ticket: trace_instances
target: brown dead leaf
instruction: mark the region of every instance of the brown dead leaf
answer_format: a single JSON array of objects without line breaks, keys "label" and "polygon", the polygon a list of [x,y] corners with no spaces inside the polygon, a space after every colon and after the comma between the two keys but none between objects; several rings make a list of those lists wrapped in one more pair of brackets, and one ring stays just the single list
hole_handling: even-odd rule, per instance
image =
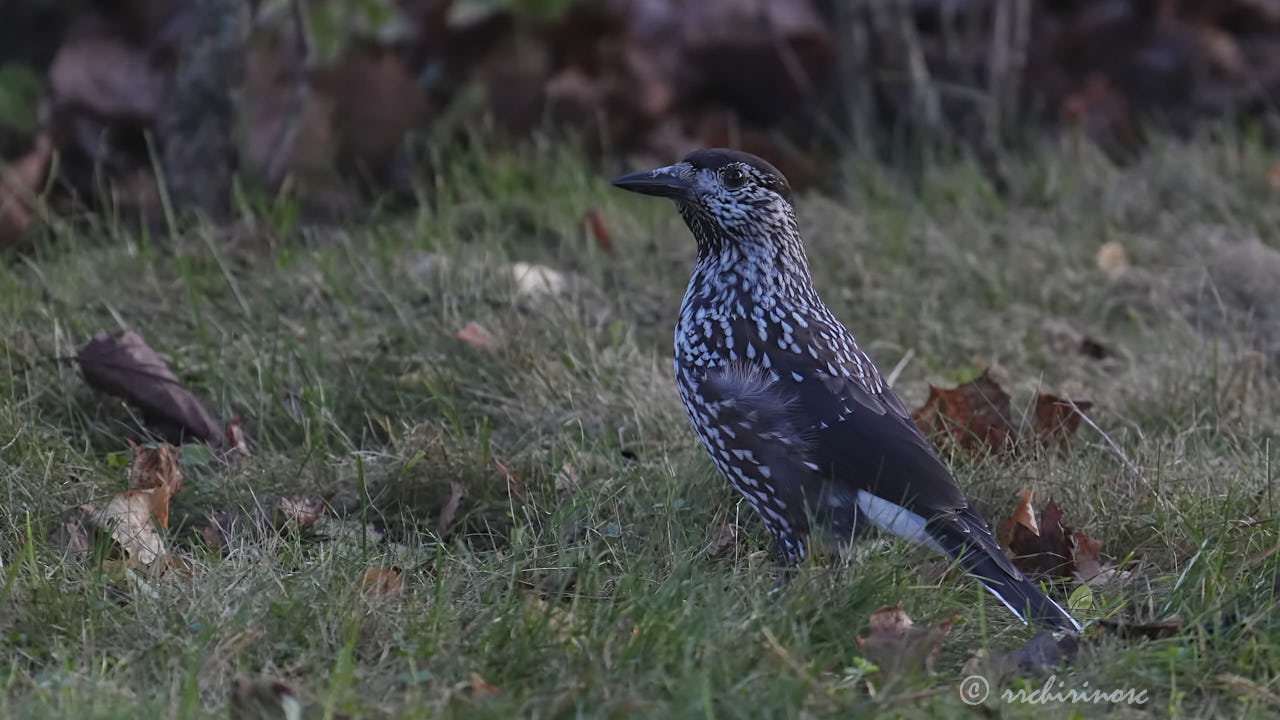
[{"label": "brown dead leaf", "polygon": [[1038,536],[1040,531],[1036,519],[1034,509],[1031,503],[1031,492],[1027,489],[1020,491],[1020,500],[1003,529],[1001,535],[1001,541],[1006,546],[1011,546],[1015,533],[1019,531],[1028,532],[1033,536]]},{"label": "brown dead leaf", "polygon": [[228,422],[225,427],[225,438],[226,446],[242,456],[248,456],[249,452],[246,437],[243,429],[241,417],[237,415]]},{"label": "brown dead leaf", "polygon": [[461,502],[465,494],[465,490],[460,483],[451,481],[450,486],[450,496],[440,512],[437,523],[438,532],[442,535],[446,533],[454,521]]},{"label": "brown dead leaf", "polygon": [[1082,413],[1092,407],[1092,403],[1087,401],[1069,401],[1051,394],[1041,393],[1036,396],[1035,407],[1035,421],[1033,430],[1035,438],[1043,444],[1063,446],[1074,434],[1082,421]]},{"label": "brown dead leaf", "polygon": [[989,371],[985,370],[977,378],[949,390],[930,386],[930,395],[924,404],[911,415],[924,434],[932,437],[947,436],[973,456],[980,456],[990,452],[999,452],[1011,448],[1016,438],[1011,422],[1011,398],[989,375]]},{"label": "brown dead leaf", "polygon": [[499,687],[488,682],[477,672],[471,672],[471,687],[473,691],[486,694],[496,694],[501,691]]},{"label": "brown dead leaf", "polygon": [[125,552],[129,560],[143,566],[151,566],[167,556],[166,544],[155,527],[168,528],[168,490],[162,486],[153,488],[128,490],[117,495],[102,509],[93,516],[93,524],[108,534]]},{"label": "brown dead leaf", "polygon": [[1019,524],[1015,525],[1011,534],[1009,546],[1014,564],[1025,573],[1036,578],[1058,579],[1070,577],[1072,573],[1070,531],[1061,524],[1062,511],[1057,503],[1051,501],[1043,510],[1038,525],[1039,533],[1032,533],[1026,526]]},{"label": "brown dead leaf", "polygon": [[874,611],[869,618],[870,629],[866,638],[855,636],[856,641],[865,657],[877,665],[888,677],[928,670],[939,651],[942,641],[950,629],[954,618],[948,617],[937,628],[917,627],[901,606],[887,606]]},{"label": "brown dead leaf", "polygon": [[299,531],[306,531],[315,526],[323,516],[325,508],[325,501],[317,495],[302,495],[288,496],[280,498],[276,507],[277,522],[276,527],[283,529],[287,528]]},{"label": "brown dead leaf", "polygon": [[1030,492],[1023,489],[1019,504],[1002,532],[1002,540],[1011,553],[1014,564],[1030,577],[1058,581],[1069,578],[1081,584],[1100,585],[1116,576],[1116,569],[1102,565],[1101,558],[1101,542],[1080,531],[1062,524],[1062,511],[1059,505],[1052,501],[1044,507],[1038,524],[1032,509]]},{"label": "brown dead leaf", "polygon": [[501,344],[499,339],[489,331],[477,323],[472,321],[457,333],[457,338],[465,343],[484,350],[496,350]]},{"label": "brown dead leaf", "polygon": [[98,390],[123,399],[139,408],[148,424],[172,443],[180,445],[184,438],[194,437],[216,447],[222,447],[225,437],[223,430],[196,395],[185,387],[167,365],[139,334],[132,330],[112,335],[101,333],[79,350],[76,358],[87,383]]},{"label": "brown dead leaf", "polygon": [[365,594],[381,596],[397,595],[403,592],[403,578],[401,572],[394,568],[388,568],[375,566],[368,569],[363,576],[362,585],[362,590]]},{"label": "brown dead leaf", "polygon": [[33,207],[49,168],[54,148],[50,135],[45,131],[37,135],[32,149],[24,156],[7,165],[0,161],[0,248],[15,239],[28,228],[33,219]]},{"label": "brown dead leaf", "polygon": [[1080,530],[1074,530],[1073,535],[1072,561],[1074,579],[1083,584],[1102,584],[1114,574],[1114,570],[1103,567],[1101,560],[1101,542],[1090,537]]},{"label": "brown dead leaf", "polygon": [[584,218],[592,237],[596,241],[597,245],[606,250],[613,250],[613,243],[610,232],[602,211],[597,208],[591,208],[586,211]]},{"label": "brown dead leaf", "polygon": [[162,487],[166,488],[170,498],[177,495],[183,487],[183,478],[179,463],[181,449],[165,444],[154,447],[139,446],[131,440],[126,440],[133,452],[134,456],[127,473],[128,482],[131,489],[144,489]]}]

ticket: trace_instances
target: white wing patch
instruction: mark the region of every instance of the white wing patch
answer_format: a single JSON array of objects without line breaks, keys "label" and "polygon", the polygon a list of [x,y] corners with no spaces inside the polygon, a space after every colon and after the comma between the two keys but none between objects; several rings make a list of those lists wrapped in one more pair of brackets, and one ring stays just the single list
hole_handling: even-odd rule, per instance
[{"label": "white wing patch", "polygon": [[872,524],[884,531],[918,544],[924,545],[938,552],[946,554],[945,550],[925,532],[926,519],[902,506],[860,489],[857,496],[857,503],[859,508]]}]

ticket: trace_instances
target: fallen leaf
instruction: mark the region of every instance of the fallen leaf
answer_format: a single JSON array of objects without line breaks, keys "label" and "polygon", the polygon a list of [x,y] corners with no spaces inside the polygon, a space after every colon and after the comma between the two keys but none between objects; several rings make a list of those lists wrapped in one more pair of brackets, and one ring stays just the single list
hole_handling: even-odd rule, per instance
[{"label": "fallen leaf", "polygon": [[495,350],[501,345],[500,340],[489,331],[477,323],[473,321],[467,324],[464,328],[457,333],[457,338],[467,344],[486,350]]},{"label": "fallen leaf", "polygon": [[950,629],[954,618],[948,617],[936,628],[917,627],[901,606],[885,606],[873,612],[869,619],[870,630],[866,638],[855,636],[855,640],[865,657],[876,665],[888,676],[895,676],[928,670],[939,652],[942,641]]},{"label": "fallen leaf", "polygon": [[460,483],[451,481],[450,486],[450,496],[440,512],[437,523],[438,532],[443,535],[447,532],[449,528],[453,523],[462,500],[465,494],[464,488]]},{"label": "fallen leaf", "polygon": [[323,516],[325,505],[325,500],[317,495],[303,495],[280,497],[276,507],[276,513],[278,520],[276,526],[281,529],[287,528],[298,531],[304,531],[313,527]]},{"label": "fallen leaf", "polygon": [[237,415],[228,422],[225,427],[225,440],[226,446],[242,456],[248,456],[249,452],[246,437],[243,429],[241,417]]},{"label": "fallen leaf", "polygon": [[1127,252],[1122,244],[1114,241],[1105,243],[1099,247],[1095,260],[1097,267],[1109,277],[1114,279],[1125,273],[1130,264]]},{"label": "fallen leaf", "polygon": [[613,241],[602,211],[597,208],[590,208],[585,213],[584,218],[592,237],[598,246],[606,250],[613,250]]},{"label": "fallen leaf", "polygon": [[1020,491],[1020,500],[1002,531],[1001,540],[1004,545],[1011,546],[1015,532],[1020,528],[1034,536],[1038,536],[1040,531],[1031,501],[1031,492],[1027,489]]},{"label": "fallen leaf", "polygon": [[1082,413],[1092,407],[1092,403],[1087,401],[1069,401],[1051,394],[1039,393],[1036,398],[1034,412],[1035,420],[1033,432],[1038,441],[1046,445],[1063,445],[1074,435],[1082,420]]},{"label": "fallen leaf", "polygon": [[376,567],[368,568],[363,577],[362,584],[362,591],[366,594],[382,596],[397,595],[403,591],[403,579],[400,571],[394,568]]},{"label": "fallen leaf", "polygon": [[1080,530],[1074,530],[1073,535],[1072,559],[1073,573],[1076,580],[1085,585],[1104,582],[1111,573],[1103,567],[1101,560],[1101,542],[1090,537]]},{"label": "fallen leaf", "polygon": [[1035,578],[1058,579],[1067,578],[1072,575],[1070,533],[1061,523],[1062,512],[1057,503],[1052,501],[1043,509],[1038,526],[1039,532],[1032,533],[1026,525],[1017,524],[1013,527],[1008,547],[1012,554],[1014,564],[1025,573]]},{"label": "fallen leaf", "polygon": [[168,366],[137,332],[127,331],[111,335],[102,332],[82,348],[76,357],[87,383],[98,390],[123,399],[139,408],[148,424],[174,444],[180,445],[185,437],[193,437],[220,448],[226,440],[223,430],[196,395],[184,387]]},{"label": "fallen leaf", "polygon": [[496,694],[500,692],[500,688],[488,682],[477,672],[471,672],[471,687],[474,691],[486,694]]},{"label": "fallen leaf", "polygon": [[232,682],[230,709],[229,715],[231,720],[300,720],[304,718],[303,705],[291,687],[282,682],[271,680],[252,681],[237,678]]},{"label": "fallen leaf", "polygon": [[977,378],[950,389],[941,389],[931,385],[929,397],[924,404],[912,414],[912,418],[926,435],[932,437],[947,436],[972,455],[978,456],[991,452],[1000,452],[1011,447],[1016,438],[1011,422],[1011,398],[989,375],[989,371],[985,370]]},{"label": "fallen leaf", "polygon": [[108,534],[123,549],[130,560],[144,566],[151,566],[167,555],[164,539],[156,529],[157,525],[163,528],[168,527],[168,491],[163,486],[154,488],[129,490],[117,495],[102,509],[93,516],[93,524]]},{"label": "fallen leaf", "polygon": [[577,491],[581,486],[581,479],[579,471],[573,463],[565,461],[560,469],[557,473],[555,480],[555,490],[557,495],[564,496],[570,495]]},{"label": "fallen leaf", "polygon": [[127,474],[130,489],[144,489],[162,487],[166,488],[170,498],[177,495],[183,487],[183,478],[179,463],[181,449],[165,444],[152,447],[138,445],[131,440],[126,440],[133,452],[133,459],[129,466]]},{"label": "fallen leaf", "polygon": [[1062,524],[1062,510],[1056,502],[1049,502],[1043,510],[1038,523],[1033,512],[1030,490],[1022,490],[1020,501],[1002,533],[1002,541],[1011,553],[1014,564],[1030,577],[1057,581],[1072,579],[1083,585],[1102,585],[1116,576],[1116,570],[1103,565],[1101,559],[1102,543],[1081,531]]},{"label": "fallen leaf", "polygon": [[36,137],[32,148],[27,154],[7,165],[0,160],[0,248],[16,238],[27,229],[33,219],[33,207],[49,168],[54,149],[52,140],[47,132],[40,132]]}]

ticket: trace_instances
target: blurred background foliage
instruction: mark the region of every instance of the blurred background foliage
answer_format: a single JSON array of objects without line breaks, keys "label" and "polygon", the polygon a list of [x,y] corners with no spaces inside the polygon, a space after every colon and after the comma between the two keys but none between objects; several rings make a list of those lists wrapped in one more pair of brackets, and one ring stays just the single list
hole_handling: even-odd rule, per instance
[{"label": "blurred background foliage", "polygon": [[0,155],[10,166],[0,190],[0,244],[22,245],[36,220],[109,207],[152,223],[165,216],[162,186],[168,186],[169,220],[191,211],[213,217],[229,215],[233,184],[273,194],[286,187],[312,218],[360,214],[376,198],[381,208],[431,199],[434,175],[429,163],[444,145],[469,143],[477,131],[518,140],[549,134],[573,139],[589,153],[616,165],[663,162],[700,146],[734,146],[769,157],[799,187],[832,187],[841,181],[839,157],[872,158],[913,179],[936,160],[975,159],[997,191],[1008,192],[1006,153],[1049,137],[1085,138],[1122,164],[1140,155],[1153,133],[1188,137],[1231,125],[1270,142],[1275,93],[1280,86],[1280,0],[700,0],[75,0],[29,0],[0,6]]}]

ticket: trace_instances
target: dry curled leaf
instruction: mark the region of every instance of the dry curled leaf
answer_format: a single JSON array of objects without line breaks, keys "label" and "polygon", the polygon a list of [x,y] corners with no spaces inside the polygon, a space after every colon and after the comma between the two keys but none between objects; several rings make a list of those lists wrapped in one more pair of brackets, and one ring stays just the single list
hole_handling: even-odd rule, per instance
[{"label": "dry curled leaf", "polygon": [[153,566],[161,559],[167,557],[167,549],[163,538],[155,527],[167,528],[168,524],[168,508],[169,494],[165,487],[128,490],[113,497],[110,502],[93,516],[92,524],[105,532],[123,549],[129,561],[144,566]]},{"label": "dry curled leaf", "polygon": [[1092,403],[1087,401],[1071,401],[1050,394],[1040,393],[1036,398],[1034,411],[1035,419],[1033,432],[1037,440],[1043,444],[1063,446],[1074,435],[1082,420],[1082,413],[1092,407]]},{"label": "dry curled leaf", "polygon": [[585,213],[584,218],[592,237],[598,246],[606,250],[613,250],[613,244],[612,237],[602,211],[597,208],[590,208]]},{"label": "dry curled leaf", "polygon": [[865,657],[878,666],[889,676],[907,674],[929,669],[937,655],[942,643],[952,624],[954,618],[948,617],[936,628],[916,626],[901,606],[885,606],[873,612],[869,619],[869,631],[867,637],[855,636],[856,641]]},{"label": "dry curled leaf", "polygon": [[[1004,527],[1001,534],[1001,540],[1005,546],[1012,546],[1015,534],[1028,532],[1033,536],[1038,536],[1040,531],[1032,504],[1030,490],[1025,489],[1020,492],[1020,499],[1009,520]],[[1018,542],[1026,542],[1020,538]]]},{"label": "dry curled leaf", "polygon": [[1051,501],[1045,506],[1038,524],[1039,533],[1032,533],[1025,525],[1017,524],[1012,529],[1009,546],[1014,564],[1025,573],[1034,578],[1056,579],[1067,578],[1072,574],[1070,530],[1061,524],[1062,511],[1056,502]]},{"label": "dry curled leaf", "polygon": [[1020,501],[1002,534],[1002,539],[1012,554],[1014,564],[1030,577],[1056,581],[1069,578],[1082,584],[1093,585],[1104,583],[1116,574],[1115,569],[1102,566],[1101,559],[1101,542],[1080,531],[1062,524],[1062,511],[1058,504],[1052,501],[1045,506],[1037,523],[1032,507],[1030,492],[1023,489]]},{"label": "dry curled leaf", "polygon": [[496,350],[501,344],[499,339],[484,327],[473,321],[457,332],[457,338],[465,343],[484,350]]},{"label": "dry curled leaf", "polygon": [[912,414],[912,418],[926,435],[933,437],[950,437],[954,442],[973,456],[980,456],[990,452],[999,452],[1011,448],[1016,438],[1011,422],[1011,398],[989,375],[989,371],[985,370],[977,378],[949,390],[930,386],[930,395],[924,404]]},{"label": "dry curled leaf", "polygon": [[121,398],[139,408],[148,424],[174,444],[181,444],[184,438],[193,437],[220,448],[226,440],[223,430],[196,395],[185,387],[167,365],[139,334],[132,330],[111,335],[102,332],[80,349],[76,357],[87,384],[100,391]]},{"label": "dry curled leaf", "polygon": [[170,498],[177,495],[183,487],[183,478],[180,467],[181,449],[165,444],[152,447],[138,445],[131,440],[127,440],[134,455],[127,472],[128,481],[130,489],[144,489],[162,487],[166,488]]},{"label": "dry curled leaf", "polygon": [[362,590],[365,594],[381,596],[398,595],[403,591],[403,577],[399,569],[374,566],[365,571],[362,581]]},{"label": "dry curled leaf", "polygon": [[237,453],[242,456],[249,456],[249,451],[246,437],[243,427],[241,417],[237,415],[230,420],[225,427],[225,440],[226,446]]}]

